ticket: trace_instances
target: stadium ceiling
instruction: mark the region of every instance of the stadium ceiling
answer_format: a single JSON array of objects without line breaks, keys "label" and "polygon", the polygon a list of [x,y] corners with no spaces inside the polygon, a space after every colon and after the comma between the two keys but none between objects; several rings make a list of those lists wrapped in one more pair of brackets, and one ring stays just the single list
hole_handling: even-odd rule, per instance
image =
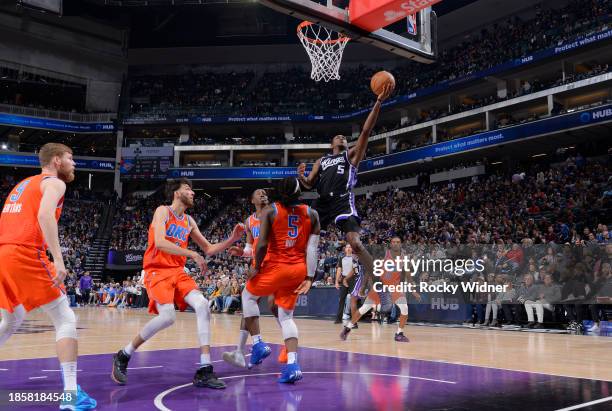
[{"label": "stadium ceiling", "polygon": [[[290,44],[297,43],[295,32],[298,20],[277,12],[259,4],[257,0],[64,0],[64,16],[77,16],[124,28],[129,30],[129,48],[193,47],[272,44]],[[448,0],[437,4],[434,7],[439,17],[478,0]]]}]

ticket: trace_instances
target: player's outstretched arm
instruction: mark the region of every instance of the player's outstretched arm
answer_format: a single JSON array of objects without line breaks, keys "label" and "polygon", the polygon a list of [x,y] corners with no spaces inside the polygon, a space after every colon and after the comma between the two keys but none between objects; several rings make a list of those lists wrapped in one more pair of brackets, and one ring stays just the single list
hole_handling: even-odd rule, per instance
[{"label": "player's outstretched arm", "polygon": [[192,226],[191,237],[207,256],[212,256],[228,249],[232,244],[240,239],[244,233],[245,229],[244,224],[240,223],[235,226],[230,237],[223,241],[212,245],[202,234],[196,224],[194,219],[190,216],[189,216]]},{"label": "player's outstretched arm", "polygon": [[66,271],[60,246],[57,221],[55,215],[56,209],[59,202],[65,193],[66,185],[63,181],[57,178],[47,178],[42,181],[40,185],[42,196],[37,219],[43,235],[44,239],[53,258],[56,271],[56,276],[53,280],[56,286],[60,286],[63,282],[66,275]]},{"label": "player's outstretched arm", "polygon": [[298,178],[299,181],[303,187],[309,190],[313,188],[316,184],[318,177],[320,169],[320,159],[315,162],[311,171],[308,176],[305,176],[306,164],[304,163],[300,163],[297,168]]},{"label": "player's outstretched arm", "polygon": [[389,97],[393,90],[393,85],[386,85],[384,91],[379,96],[373,108],[367,118],[356,144],[349,151],[349,160],[356,168],[365,157],[369,137],[377,121],[379,114],[382,102]]},{"label": "player's outstretched arm", "polygon": [[248,223],[248,217],[245,222],[246,240],[246,245],[244,249],[238,246],[232,246],[228,249],[228,253],[233,256],[239,257],[250,258],[253,256],[253,251],[252,247],[253,241],[253,237],[250,229]]}]

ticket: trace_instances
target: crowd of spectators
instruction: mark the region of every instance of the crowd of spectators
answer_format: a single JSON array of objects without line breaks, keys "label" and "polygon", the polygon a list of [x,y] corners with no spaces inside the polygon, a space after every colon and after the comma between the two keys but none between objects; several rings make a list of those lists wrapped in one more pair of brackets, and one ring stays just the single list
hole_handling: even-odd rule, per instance
[{"label": "crowd of spectators", "polygon": [[[134,117],[164,114],[223,115],[304,115],[316,113],[343,113],[365,108],[373,101],[368,80],[379,68],[359,66],[342,68],[340,81],[322,84],[311,81],[309,71],[298,67],[279,72],[268,72],[258,77],[252,72],[226,74],[209,72],[196,74],[153,76],[134,76],[130,81],[131,95],[140,103],[133,103],[130,112]],[[397,82],[397,93],[405,95],[445,80],[451,80],[474,73],[561,43],[575,37],[600,30],[607,25],[611,9],[609,2],[602,0],[577,0],[559,9],[544,9],[537,5],[534,19],[523,20],[515,16],[466,36],[463,41],[441,49],[438,61],[426,67],[421,64],[410,62],[399,65],[393,69]],[[511,91],[502,97],[490,96],[460,102],[449,110],[432,109],[412,121],[416,123],[477,107],[497,101],[540,90],[547,85],[537,80],[524,81],[519,89]],[[578,73],[555,79],[552,84],[577,80],[586,74]]]}]

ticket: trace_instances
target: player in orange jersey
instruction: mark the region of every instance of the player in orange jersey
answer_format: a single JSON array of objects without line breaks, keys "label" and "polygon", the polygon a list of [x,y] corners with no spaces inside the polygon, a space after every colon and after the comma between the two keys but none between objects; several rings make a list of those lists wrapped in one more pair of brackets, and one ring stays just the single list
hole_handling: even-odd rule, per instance
[{"label": "player in orange jersey", "polygon": [[121,386],[127,382],[127,367],[130,357],[136,349],[158,332],[172,325],[176,320],[175,303],[182,312],[188,303],[196,312],[198,336],[201,350],[200,365],[193,379],[193,384],[198,387],[206,387],[218,389],[225,388],[225,383],[215,376],[210,357],[210,314],[209,303],[199,290],[194,280],[183,271],[187,258],[191,258],[199,267],[203,274],[206,270],[206,262],[200,254],[187,248],[190,236],[207,256],[213,255],[225,250],[241,237],[244,231],[244,224],[236,224],[231,237],[220,243],[212,244],[202,235],[193,218],[184,212],[194,204],[194,193],[191,182],[185,178],[168,182],[166,190],[168,197],[172,199],[171,206],[161,206],[156,209],[149,231],[148,244],[143,261],[146,288],[150,300],[149,312],[158,315],[147,323],[134,339],[114,356],[111,378]]},{"label": "player in orange jersey", "polygon": [[279,200],[262,210],[259,240],[254,252],[255,263],[249,273],[248,280],[242,295],[242,304],[246,327],[253,339],[250,363],[257,364],[269,355],[271,349],[262,340],[259,328],[259,314],[258,299],[262,296],[273,295],[275,304],[278,308],[278,318],[288,355],[287,365],[283,367],[279,381],[283,383],[294,383],[303,377],[297,361],[298,331],[293,318],[293,312],[298,295],[308,293],[316,270],[320,227],[318,213],[306,205],[299,203],[300,187],[298,180],[294,178],[285,178],[279,182],[276,190]]},{"label": "player in orange jersey", "polygon": [[[38,151],[42,173],[22,180],[10,193],[4,205],[0,219],[0,304],[2,318],[0,325],[0,347],[4,344],[19,327],[28,311],[41,307],[51,319],[56,331],[57,352],[63,379],[65,395],[59,409],[78,410],[93,409],[98,404],[77,385],[77,330],[75,313],[70,309],[63,283],[67,273],[62,255],[58,233],[58,222],[62,210],[66,185],[74,180],[75,163],[72,157],[72,150],[63,144],[47,143]],[[47,257],[46,250],[52,254],[53,264]]]},{"label": "player in orange jersey", "polygon": [[[352,319],[344,326],[340,336],[342,340],[346,340],[354,325],[358,322],[360,318],[376,305],[380,305],[381,302],[379,294],[372,288],[367,295],[365,303],[356,311],[356,304],[351,306],[352,312]],[[403,333],[403,329],[407,321],[408,315],[408,308],[406,296],[404,293],[393,291],[391,295],[393,303],[397,305],[400,311],[399,325],[394,337],[395,341],[402,342],[409,342],[409,340]],[[406,281],[406,271],[387,271],[382,274],[379,281],[384,285],[391,286],[398,286],[404,281]],[[385,253],[384,260],[394,260],[399,257],[403,259],[404,255],[401,248],[401,239],[398,237],[392,237],[390,244],[390,248]],[[417,300],[421,299],[420,294],[414,291],[413,295]]]},{"label": "player in orange jersey", "polygon": [[[257,245],[260,232],[260,220],[262,209],[269,204],[267,193],[265,189],[256,189],[251,195],[250,202],[255,206],[255,212],[248,217],[245,222],[246,230],[246,246],[243,248],[236,246],[232,246],[228,251],[231,255],[241,257],[248,258],[253,258],[253,250]],[[241,320],[239,339],[236,350],[223,353],[223,359],[230,364],[243,368],[252,366],[252,364],[247,364],[245,357],[246,349],[246,344],[249,334],[245,327],[244,316]],[[273,302],[273,298],[269,298],[268,300],[271,311],[276,315],[276,308]],[[252,266],[256,260],[252,259]]]}]

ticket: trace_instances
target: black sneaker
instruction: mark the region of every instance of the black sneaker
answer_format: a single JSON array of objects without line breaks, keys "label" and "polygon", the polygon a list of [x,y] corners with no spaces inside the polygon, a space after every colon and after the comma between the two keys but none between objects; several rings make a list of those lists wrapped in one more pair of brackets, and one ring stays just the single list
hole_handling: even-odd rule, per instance
[{"label": "black sneaker", "polygon": [[352,329],[345,326],[344,326],[342,331],[340,335],[341,340],[345,341],[347,338],[347,337],[351,330]]},{"label": "black sneaker", "polygon": [[222,389],[226,388],[226,384],[222,380],[218,379],[214,373],[212,365],[207,365],[200,368],[196,371],[193,381],[193,385],[197,387],[205,387],[215,389]]},{"label": "black sneaker", "polygon": [[123,350],[119,350],[113,357],[113,366],[112,370],[111,377],[113,381],[120,385],[125,385],[127,381],[127,368],[130,357]]},{"label": "black sneaker", "polygon": [[543,329],[545,328],[543,324],[544,323],[537,323],[531,328],[538,329]]},{"label": "black sneaker", "polygon": [[526,328],[533,329],[536,324],[535,322],[529,322],[526,326]]},{"label": "black sneaker", "polygon": [[359,328],[357,323],[355,323],[354,325],[353,323],[352,329],[358,329]]}]

